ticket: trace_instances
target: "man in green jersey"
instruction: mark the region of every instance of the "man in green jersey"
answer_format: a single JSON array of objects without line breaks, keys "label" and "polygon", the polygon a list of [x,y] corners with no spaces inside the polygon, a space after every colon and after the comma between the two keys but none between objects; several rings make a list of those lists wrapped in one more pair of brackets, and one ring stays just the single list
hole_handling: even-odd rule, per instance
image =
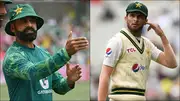
[{"label": "man in green jersey", "polygon": [[6,4],[9,4],[13,2],[10,0],[0,0],[0,29],[2,26],[2,21],[3,21],[6,14],[7,13],[6,8],[6,6],[5,8]]},{"label": "man in green jersey", "polygon": [[[72,38],[72,32],[71,30],[68,39],[66,43],[65,48],[60,49],[57,53],[52,56],[45,50],[34,44],[33,43],[37,35],[37,31],[41,28],[44,23],[43,19],[37,15],[33,8],[28,4],[19,4],[9,10],[9,17],[10,21],[6,24],[5,29],[6,33],[12,36],[16,36],[16,41],[10,46],[6,53],[3,63],[3,70],[8,88],[10,99],[12,101],[48,101],[52,101],[52,90],[59,94],[65,94],[69,91],[74,88],[75,83],[81,76],[81,69],[78,64],[74,68],[70,68],[68,62],[73,54],[80,50],[87,49],[88,45],[87,39],[83,37],[76,38]],[[67,78],[63,78],[57,71],[59,69],[66,64],[67,68],[66,67]]]}]

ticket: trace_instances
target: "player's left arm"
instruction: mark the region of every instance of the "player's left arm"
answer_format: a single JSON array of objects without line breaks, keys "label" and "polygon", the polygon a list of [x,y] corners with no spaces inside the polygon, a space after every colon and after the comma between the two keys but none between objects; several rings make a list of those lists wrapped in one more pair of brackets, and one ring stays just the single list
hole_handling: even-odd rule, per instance
[{"label": "player's left arm", "polygon": [[69,87],[67,79],[63,77],[60,73],[56,72],[52,75],[52,87],[55,92],[62,95],[66,94],[67,92],[74,88],[74,87],[71,88]]},{"label": "player's left arm", "polygon": [[160,36],[161,40],[162,40],[163,48],[164,51],[160,53],[157,59],[157,62],[167,67],[172,68],[176,68],[177,66],[176,57],[175,59],[175,54],[168,40],[163,31],[160,27],[159,25],[148,22],[146,23],[150,25],[148,29],[148,31],[152,28],[156,33],[156,34]]},{"label": "player's left arm", "polygon": [[52,87],[55,92],[62,95],[66,94],[68,91],[72,90],[75,86],[75,82],[81,78],[81,67],[80,69],[79,65],[76,65],[72,68],[69,67],[69,63],[68,65],[67,63],[66,68],[67,66],[66,70],[67,78],[65,78],[60,74],[57,72],[53,74],[52,79]]}]

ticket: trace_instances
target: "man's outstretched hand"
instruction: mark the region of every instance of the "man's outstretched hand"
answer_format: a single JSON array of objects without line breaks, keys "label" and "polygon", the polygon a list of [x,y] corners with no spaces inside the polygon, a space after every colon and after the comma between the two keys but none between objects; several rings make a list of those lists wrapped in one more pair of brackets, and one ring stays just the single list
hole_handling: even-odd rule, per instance
[{"label": "man's outstretched hand", "polygon": [[81,50],[87,49],[88,48],[88,44],[89,44],[87,39],[85,38],[87,37],[84,37],[72,38],[72,27],[70,27],[70,31],[68,37],[68,41],[67,39],[66,46],[65,47],[67,52],[69,56],[71,56],[77,52]]}]

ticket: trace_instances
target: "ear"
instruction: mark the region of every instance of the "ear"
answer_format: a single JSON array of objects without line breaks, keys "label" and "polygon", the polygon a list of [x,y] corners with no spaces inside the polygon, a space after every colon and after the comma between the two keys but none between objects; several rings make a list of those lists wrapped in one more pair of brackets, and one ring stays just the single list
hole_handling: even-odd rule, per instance
[{"label": "ear", "polygon": [[15,32],[15,27],[14,23],[11,23],[10,28],[11,31],[14,32]]},{"label": "ear", "polygon": [[127,16],[125,16],[124,19],[127,23]]},{"label": "ear", "polygon": [[144,24],[145,26],[147,21],[148,23],[148,20],[147,18]]}]

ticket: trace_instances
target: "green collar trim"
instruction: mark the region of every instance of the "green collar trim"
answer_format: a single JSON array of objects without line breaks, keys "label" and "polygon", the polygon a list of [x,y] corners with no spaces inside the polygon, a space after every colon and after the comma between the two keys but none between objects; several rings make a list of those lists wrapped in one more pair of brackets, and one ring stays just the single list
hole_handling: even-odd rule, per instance
[{"label": "green collar trim", "polygon": [[136,48],[141,54],[144,52],[144,39],[142,39],[142,50],[134,41],[125,31],[121,30],[120,32],[126,36]]}]

